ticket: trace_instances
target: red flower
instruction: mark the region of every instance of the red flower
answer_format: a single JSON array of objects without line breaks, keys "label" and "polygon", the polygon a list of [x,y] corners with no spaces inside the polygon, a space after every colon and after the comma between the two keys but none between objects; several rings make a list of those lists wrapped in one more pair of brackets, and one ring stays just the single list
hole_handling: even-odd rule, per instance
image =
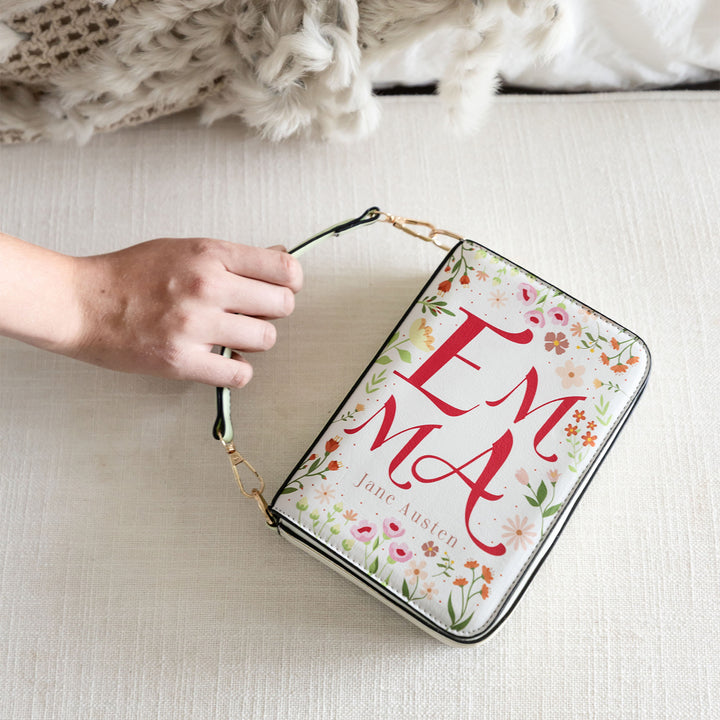
[{"label": "red flower", "polygon": [[432,541],[428,541],[422,545],[422,549],[425,556],[429,557],[433,557],[438,554],[439,549],[437,545]]},{"label": "red flower", "polygon": [[443,295],[448,292],[451,288],[451,284],[452,284],[450,280],[443,280],[438,286],[438,292],[442,295]]},{"label": "red flower", "polygon": [[467,274],[463,274],[460,279],[460,283],[463,285],[467,285],[470,283],[470,279],[468,275]]},{"label": "red flower", "polygon": [[545,335],[545,349],[549,352],[555,351],[557,355],[563,354],[569,346],[569,342],[563,332],[554,333],[550,332]]},{"label": "red flower", "polygon": [[447,265],[444,270],[446,272],[450,272],[451,268],[450,269],[450,265]]},{"label": "red flower", "polygon": [[325,452],[328,454],[334,452],[339,446],[339,440],[335,438],[332,438],[326,442],[325,447]]},{"label": "red flower", "polygon": [[479,567],[479,563],[477,561],[471,560],[466,562],[464,566],[469,569],[474,569],[478,567]]},{"label": "red flower", "polygon": [[568,424],[568,425],[565,429],[567,436],[568,437],[575,435],[577,435],[578,426],[570,424]]},{"label": "red flower", "polygon": [[314,452],[308,459],[308,461],[312,461],[316,459],[317,457],[317,456]]},{"label": "red flower", "polygon": [[491,571],[488,567],[483,565],[482,568],[482,576],[483,578],[488,584],[492,582],[493,578],[492,572]]},{"label": "red flower", "polygon": [[611,342],[611,346],[612,346],[614,350],[618,351],[620,346],[617,340],[613,337],[610,342]]},{"label": "red flower", "polygon": [[338,461],[334,460],[329,463],[328,468],[329,471],[334,471],[338,470],[342,466]]},{"label": "red flower", "polygon": [[457,586],[462,587],[466,586],[468,583],[467,579],[461,577],[459,578],[458,578],[453,581],[453,585]]},{"label": "red flower", "polygon": [[601,362],[605,365],[609,365],[609,359],[607,355],[603,352],[601,355]]},{"label": "red flower", "polygon": [[483,600],[487,599],[489,592],[488,586],[485,584],[483,584],[480,593]]},{"label": "red flower", "polygon": [[614,372],[618,374],[625,373],[627,370],[627,366],[623,364],[619,363],[617,364],[612,366],[611,369]]},{"label": "red flower", "polygon": [[585,420],[585,412],[582,410],[576,410],[574,414],[573,415],[574,419],[578,422]]},{"label": "red flower", "polygon": [[583,446],[589,446],[594,447],[597,436],[593,435],[589,431],[584,435],[582,436],[583,442]]}]

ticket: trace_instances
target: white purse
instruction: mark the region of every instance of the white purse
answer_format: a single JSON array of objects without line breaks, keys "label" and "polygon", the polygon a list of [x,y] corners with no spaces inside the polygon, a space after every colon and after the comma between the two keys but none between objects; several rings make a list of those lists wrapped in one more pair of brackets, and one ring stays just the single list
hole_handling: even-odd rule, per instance
[{"label": "white purse", "polygon": [[299,246],[302,250],[323,237],[381,219],[437,245],[447,236],[458,240],[269,504],[262,499],[262,486],[246,492],[236,468],[246,462],[233,448],[227,390],[218,391],[219,414],[213,433],[224,441],[243,492],[257,500],[269,524],[294,543],[318,557],[440,639],[457,644],[476,643],[488,637],[508,615],[553,544],[645,386],[650,368],[649,351],[637,336],[487,248],[426,224],[394,217],[372,208],[359,218],[329,229]]}]

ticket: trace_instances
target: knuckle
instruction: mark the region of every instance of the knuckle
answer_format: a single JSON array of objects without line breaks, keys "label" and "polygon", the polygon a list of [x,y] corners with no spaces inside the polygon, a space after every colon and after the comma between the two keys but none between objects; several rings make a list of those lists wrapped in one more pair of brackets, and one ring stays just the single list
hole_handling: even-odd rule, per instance
[{"label": "knuckle", "polygon": [[194,273],[189,276],[187,286],[188,292],[192,297],[199,298],[206,298],[210,296],[212,287],[212,283],[207,276],[201,273]]},{"label": "knuckle", "polygon": [[190,247],[193,254],[198,257],[210,257],[215,255],[217,246],[217,242],[209,238],[192,238],[190,242],[191,243]]}]

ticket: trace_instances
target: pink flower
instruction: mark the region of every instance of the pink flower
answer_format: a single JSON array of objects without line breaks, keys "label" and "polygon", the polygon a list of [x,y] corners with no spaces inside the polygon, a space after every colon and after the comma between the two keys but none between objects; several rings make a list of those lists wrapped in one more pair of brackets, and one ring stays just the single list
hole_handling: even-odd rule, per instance
[{"label": "pink flower", "polygon": [[406,531],[402,528],[397,520],[393,518],[389,518],[383,521],[383,530],[385,535],[389,538],[393,538],[402,536]]},{"label": "pink flower", "polygon": [[563,308],[559,306],[556,306],[551,308],[548,312],[548,314],[553,324],[566,325],[569,320],[569,315],[567,311]]},{"label": "pink flower", "polygon": [[555,351],[557,355],[564,353],[569,346],[569,342],[564,334],[560,332],[556,334],[552,332],[550,332],[545,335],[545,349],[549,352]]},{"label": "pink flower", "polygon": [[537,297],[537,291],[530,285],[526,283],[520,283],[518,286],[518,297],[524,305],[532,305],[535,301]]},{"label": "pink flower", "polygon": [[564,367],[560,367],[556,368],[556,373],[560,376],[562,387],[566,389],[573,387],[581,387],[583,384],[583,375],[585,371],[585,366],[576,366],[571,360],[567,360]]},{"label": "pink flower", "polygon": [[545,324],[545,318],[542,312],[538,310],[532,310],[525,313],[524,317],[528,324],[537,326],[542,328]]},{"label": "pink flower", "polygon": [[422,549],[425,556],[429,557],[433,557],[438,554],[439,549],[437,545],[432,541],[428,541],[422,545]]},{"label": "pink flower", "polygon": [[375,525],[371,523],[363,521],[350,529],[350,532],[356,540],[365,543],[369,543],[375,536],[377,532],[377,529]]},{"label": "pink flower", "polygon": [[524,468],[520,468],[515,474],[516,478],[520,484],[525,485],[525,486],[529,484],[529,477],[527,472]]},{"label": "pink flower", "polygon": [[389,557],[396,562],[407,562],[413,557],[413,553],[408,548],[407,544],[403,543],[392,542],[389,547]]},{"label": "pink flower", "polygon": [[405,575],[414,579],[423,580],[427,577],[427,573],[424,569],[427,563],[423,561],[411,561],[408,567],[405,571]]},{"label": "pink flower", "polygon": [[501,526],[504,531],[502,536],[505,541],[516,550],[522,548],[523,550],[533,544],[534,539],[537,534],[534,530],[534,524],[530,524],[527,517],[520,519],[519,515],[516,515],[514,521],[511,517],[507,519],[507,525]]}]

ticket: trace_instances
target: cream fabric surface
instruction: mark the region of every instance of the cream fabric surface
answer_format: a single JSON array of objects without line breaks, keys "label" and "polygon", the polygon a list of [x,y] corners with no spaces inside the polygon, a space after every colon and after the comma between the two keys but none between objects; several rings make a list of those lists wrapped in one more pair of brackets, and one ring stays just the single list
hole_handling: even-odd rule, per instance
[{"label": "cream fabric surface", "polygon": [[[6,148],[0,154],[0,223],[10,234],[69,253],[90,254],[161,236],[208,235],[263,245],[280,242],[290,245],[373,204],[463,233],[498,251],[640,334],[652,349],[654,365],[648,388],[549,557],[513,614],[491,640],[474,648],[446,648],[266,528],[254,503],[240,498],[220,448],[210,437],[214,392],[201,386],[113,373],[0,340],[0,539],[0,718],[672,718],[717,718],[720,701],[718,591],[720,544],[717,355],[720,321],[715,284],[719,275],[720,93],[671,94],[499,98],[481,135],[463,141],[446,136],[434,98],[385,98],[381,131],[358,145],[266,144],[228,122],[204,131],[187,115],[93,139],[87,147],[44,144]],[[293,318],[279,323],[279,344],[255,360],[256,379],[234,398],[239,443],[275,490],[442,256],[388,226],[374,225],[305,255],[306,285]]]}]

